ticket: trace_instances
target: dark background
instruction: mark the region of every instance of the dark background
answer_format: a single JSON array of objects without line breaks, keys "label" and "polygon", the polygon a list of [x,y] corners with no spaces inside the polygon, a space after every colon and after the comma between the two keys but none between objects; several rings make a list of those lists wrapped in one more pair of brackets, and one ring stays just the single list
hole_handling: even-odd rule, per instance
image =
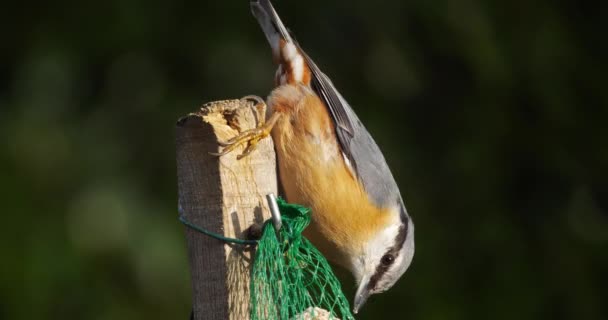
[{"label": "dark background", "polygon": [[[606,5],[580,1],[507,1],[457,0],[312,1],[275,1],[276,8],[299,41],[350,102],[384,151],[416,224],[417,250],[413,265],[393,290],[370,299],[359,319],[519,319],[604,319],[608,318],[608,115]],[[0,319],[187,319],[190,307],[190,287],[183,229],[177,220],[174,151],[174,122],[206,101],[270,93],[274,71],[268,46],[245,1],[59,1],[4,3],[0,12],[0,207],[2,212],[0,282]],[[343,286],[351,293],[353,285],[348,277]]]}]

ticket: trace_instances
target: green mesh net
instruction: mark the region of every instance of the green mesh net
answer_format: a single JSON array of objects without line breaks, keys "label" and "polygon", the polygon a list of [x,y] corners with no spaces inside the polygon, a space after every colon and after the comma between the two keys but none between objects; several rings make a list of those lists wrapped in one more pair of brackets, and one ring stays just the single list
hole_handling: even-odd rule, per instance
[{"label": "green mesh net", "polygon": [[263,230],[262,237],[258,244],[252,272],[251,285],[251,320],[272,319],[290,320],[295,319],[355,319],[350,311],[349,303],[342,292],[340,284],[323,255],[301,234],[310,221],[309,209],[304,207],[287,203],[279,198],[278,203],[282,219],[282,227],[277,233],[271,223],[266,223]]}]

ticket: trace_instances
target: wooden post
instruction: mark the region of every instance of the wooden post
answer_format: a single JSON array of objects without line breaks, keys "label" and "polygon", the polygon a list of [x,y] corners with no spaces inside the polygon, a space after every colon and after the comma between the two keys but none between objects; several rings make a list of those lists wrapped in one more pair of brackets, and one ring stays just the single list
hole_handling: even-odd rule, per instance
[{"label": "wooden post", "polygon": [[[236,100],[225,100],[206,104],[198,111],[179,120],[176,129],[176,143],[179,204],[183,217],[192,223],[212,232],[229,237],[244,239],[246,231],[253,223],[261,223],[270,216],[265,196],[269,193],[277,193],[277,187],[275,155],[271,138],[260,141],[255,151],[239,161],[235,157],[243,152],[243,146],[220,158],[208,153],[219,151],[218,140],[225,141],[243,131],[256,127],[257,118],[251,102]],[[249,319],[249,283],[253,248],[239,245],[230,245],[186,227],[186,232],[192,281],[193,319]]]}]

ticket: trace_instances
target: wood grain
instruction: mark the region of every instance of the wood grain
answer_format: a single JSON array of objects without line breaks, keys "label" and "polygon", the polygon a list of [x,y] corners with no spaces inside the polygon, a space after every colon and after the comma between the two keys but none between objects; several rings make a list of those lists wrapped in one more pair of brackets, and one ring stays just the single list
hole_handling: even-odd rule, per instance
[{"label": "wood grain", "polygon": [[[176,127],[176,154],[179,201],[180,210],[187,220],[210,231],[230,237],[243,239],[249,226],[254,223],[261,223],[270,216],[265,197],[268,193],[277,193],[276,164],[274,149],[270,137],[261,141],[250,155],[240,160],[235,157],[242,152],[243,146],[233,152],[219,158],[208,153],[220,151],[217,141],[226,141],[244,130],[253,128],[259,123],[250,101],[226,100],[205,104],[200,110],[179,120]],[[227,244],[186,227],[186,232],[192,280],[193,319],[249,319],[249,281],[252,253],[250,247]]]}]

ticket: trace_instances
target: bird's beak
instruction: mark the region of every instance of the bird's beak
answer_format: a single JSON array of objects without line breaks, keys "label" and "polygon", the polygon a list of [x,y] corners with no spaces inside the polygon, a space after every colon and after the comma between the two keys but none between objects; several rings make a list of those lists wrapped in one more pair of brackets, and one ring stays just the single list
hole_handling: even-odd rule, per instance
[{"label": "bird's beak", "polygon": [[356,315],[360,309],[365,303],[371,294],[368,287],[369,280],[369,276],[365,276],[361,281],[358,288],[355,296],[354,303],[353,311]]}]

